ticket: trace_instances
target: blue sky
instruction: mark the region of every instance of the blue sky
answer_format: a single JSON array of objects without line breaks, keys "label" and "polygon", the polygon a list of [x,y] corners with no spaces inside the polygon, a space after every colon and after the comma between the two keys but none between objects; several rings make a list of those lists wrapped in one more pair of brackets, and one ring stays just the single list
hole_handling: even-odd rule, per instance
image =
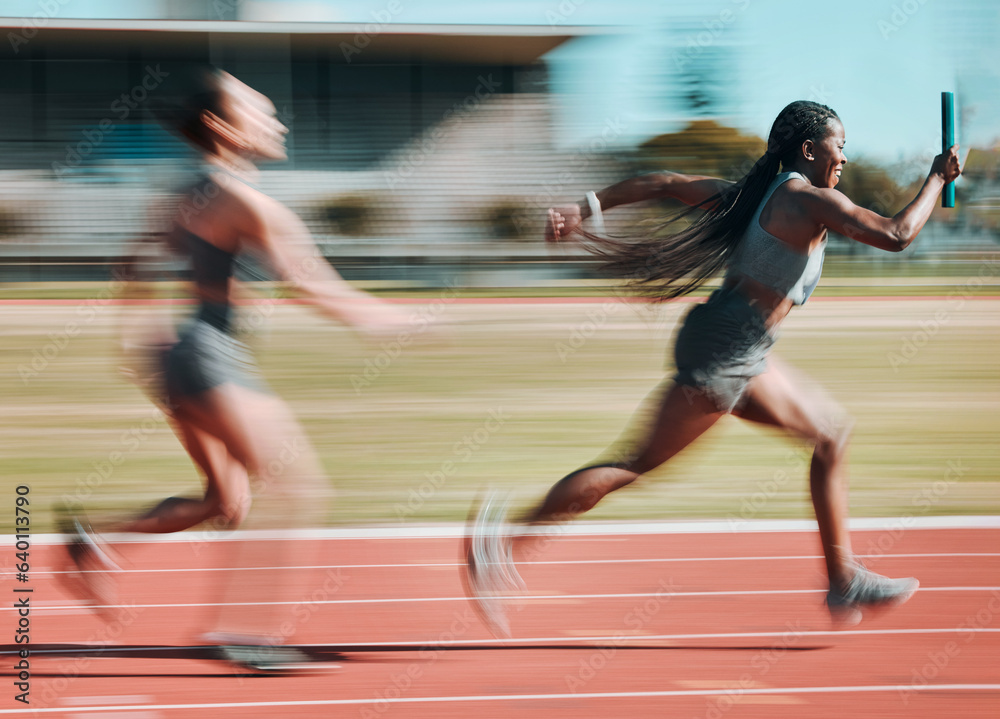
[{"label": "blue sky", "polygon": [[[844,0],[836,3],[788,2],[784,0],[710,0],[694,3],[663,3],[585,0],[571,17],[571,21],[633,23],[636,29],[618,40],[581,40],[554,53],[561,90],[568,91],[569,117],[581,117],[586,106],[627,108],[632,119],[627,125],[638,137],[680,127],[690,116],[680,104],[663,102],[661,86],[677,79],[663,71],[688,57],[706,54],[714,45],[724,46],[731,57],[722,120],[763,137],[778,111],[793,99],[814,99],[835,108],[845,123],[849,152],[894,162],[940,150],[940,91],[957,91],[962,145],[991,143],[1000,137],[1000,3],[990,0],[884,2],[880,0]],[[605,51],[592,51],[603,42]]]},{"label": "blue sky", "polygon": [[[624,131],[615,140],[627,145],[683,126],[691,114],[670,94],[677,84],[678,52],[696,56],[722,52],[728,61],[719,90],[719,119],[752,133],[764,136],[778,110],[794,99],[814,99],[833,106],[845,122],[849,153],[894,162],[936,151],[940,141],[940,91],[958,91],[960,141],[964,146],[992,144],[1000,135],[1000,3],[995,0],[839,0],[835,3],[804,0],[465,0],[205,0],[250,8],[283,7],[282,17],[365,23],[395,3],[394,19],[400,23],[576,25],[609,26],[613,34],[576,40],[550,54],[554,88],[560,93],[564,138],[568,144],[600,133],[613,118]],[[70,0],[58,3],[58,17],[149,17],[163,13],[164,0]],[[35,15],[43,3],[38,0],[5,0],[3,12],[8,15]]]}]

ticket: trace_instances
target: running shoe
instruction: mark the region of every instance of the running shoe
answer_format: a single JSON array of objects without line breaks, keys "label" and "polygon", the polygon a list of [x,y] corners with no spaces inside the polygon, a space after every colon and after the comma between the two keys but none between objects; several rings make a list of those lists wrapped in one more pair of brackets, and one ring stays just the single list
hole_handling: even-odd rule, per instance
[{"label": "running shoe", "polygon": [[[278,645],[261,645],[234,644],[215,646],[214,653],[217,658],[243,668],[261,672],[278,673],[308,670],[316,667],[309,656],[298,648]],[[339,666],[326,663],[324,669],[339,668]]]},{"label": "running shoe", "polygon": [[105,544],[85,519],[78,516],[66,516],[61,521],[61,532],[69,536],[67,551],[69,557],[76,569],[76,577],[83,592],[95,611],[106,619],[114,618],[114,611],[118,604],[117,584],[111,573],[121,571],[121,567],[112,559]]},{"label": "running shoe", "polygon": [[913,577],[907,578],[893,579],[874,573],[859,563],[853,576],[844,589],[830,588],[826,600],[829,610],[836,623],[843,626],[853,626],[861,621],[866,611],[897,606],[907,601],[916,591],[919,586],[919,581]]},{"label": "running shoe", "polygon": [[471,526],[466,534],[466,584],[476,609],[491,632],[499,638],[507,638],[511,636],[507,612],[507,597],[512,593],[522,591],[525,586],[513,563],[512,554],[513,541],[506,519],[507,501],[500,499],[496,493],[491,493],[480,502],[478,510],[474,510]]}]

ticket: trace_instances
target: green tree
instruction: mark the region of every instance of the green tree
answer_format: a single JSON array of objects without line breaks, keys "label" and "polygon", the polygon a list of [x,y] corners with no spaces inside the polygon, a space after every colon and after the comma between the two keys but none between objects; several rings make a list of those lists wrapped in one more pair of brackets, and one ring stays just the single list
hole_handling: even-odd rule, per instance
[{"label": "green tree", "polygon": [[679,132],[660,135],[645,142],[638,150],[639,165],[649,171],[668,169],[673,171],[714,176],[735,180],[745,174],[766,149],[766,142],[757,136],[744,134],[738,130],[721,124],[713,120],[695,120]]},{"label": "green tree", "polygon": [[912,197],[906,195],[906,190],[898,185],[891,175],[884,167],[863,158],[850,160],[843,170],[841,180],[836,187],[856,204],[885,216],[893,215],[903,208]]}]

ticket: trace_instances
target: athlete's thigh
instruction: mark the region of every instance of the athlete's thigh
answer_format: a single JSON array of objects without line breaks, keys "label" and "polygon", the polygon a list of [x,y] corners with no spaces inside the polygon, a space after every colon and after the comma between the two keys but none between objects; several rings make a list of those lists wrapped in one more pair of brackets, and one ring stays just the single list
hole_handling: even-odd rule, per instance
[{"label": "athlete's thigh", "polygon": [[713,401],[700,391],[689,386],[673,383],[663,391],[662,397],[655,411],[655,416],[633,463],[635,471],[642,473],[648,471],[665,462],[692,443],[720,419],[726,413],[719,410]]},{"label": "athlete's thigh", "polygon": [[172,422],[188,453],[205,475],[207,483],[206,492],[207,497],[217,496],[223,501],[241,500],[249,492],[249,483],[246,466],[230,453],[222,439],[199,427],[181,412],[175,412]]},{"label": "athlete's thigh", "polygon": [[732,414],[743,419],[783,429],[791,434],[814,441],[843,435],[850,430],[851,421],[844,409],[821,387],[807,375],[772,354],[768,359],[768,369],[750,381],[741,404]]},{"label": "athlete's thigh", "polygon": [[263,393],[231,383],[227,383],[178,402],[176,414],[189,422],[200,431],[221,441],[228,453],[244,466],[253,471],[265,466],[279,449],[282,441],[297,426],[285,403],[275,396]]}]

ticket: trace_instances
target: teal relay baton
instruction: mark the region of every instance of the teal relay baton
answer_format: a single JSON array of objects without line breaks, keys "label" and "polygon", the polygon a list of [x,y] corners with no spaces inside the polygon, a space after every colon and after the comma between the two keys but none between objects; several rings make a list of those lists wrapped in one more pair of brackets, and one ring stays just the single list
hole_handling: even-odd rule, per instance
[{"label": "teal relay baton", "polygon": [[[942,153],[946,153],[955,143],[954,118],[954,94],[950,92],[941,92],[942,121]],[[942,195],[942,208],[955,208],[955,192],[954,183],[950,182],[945,185]]]}]

